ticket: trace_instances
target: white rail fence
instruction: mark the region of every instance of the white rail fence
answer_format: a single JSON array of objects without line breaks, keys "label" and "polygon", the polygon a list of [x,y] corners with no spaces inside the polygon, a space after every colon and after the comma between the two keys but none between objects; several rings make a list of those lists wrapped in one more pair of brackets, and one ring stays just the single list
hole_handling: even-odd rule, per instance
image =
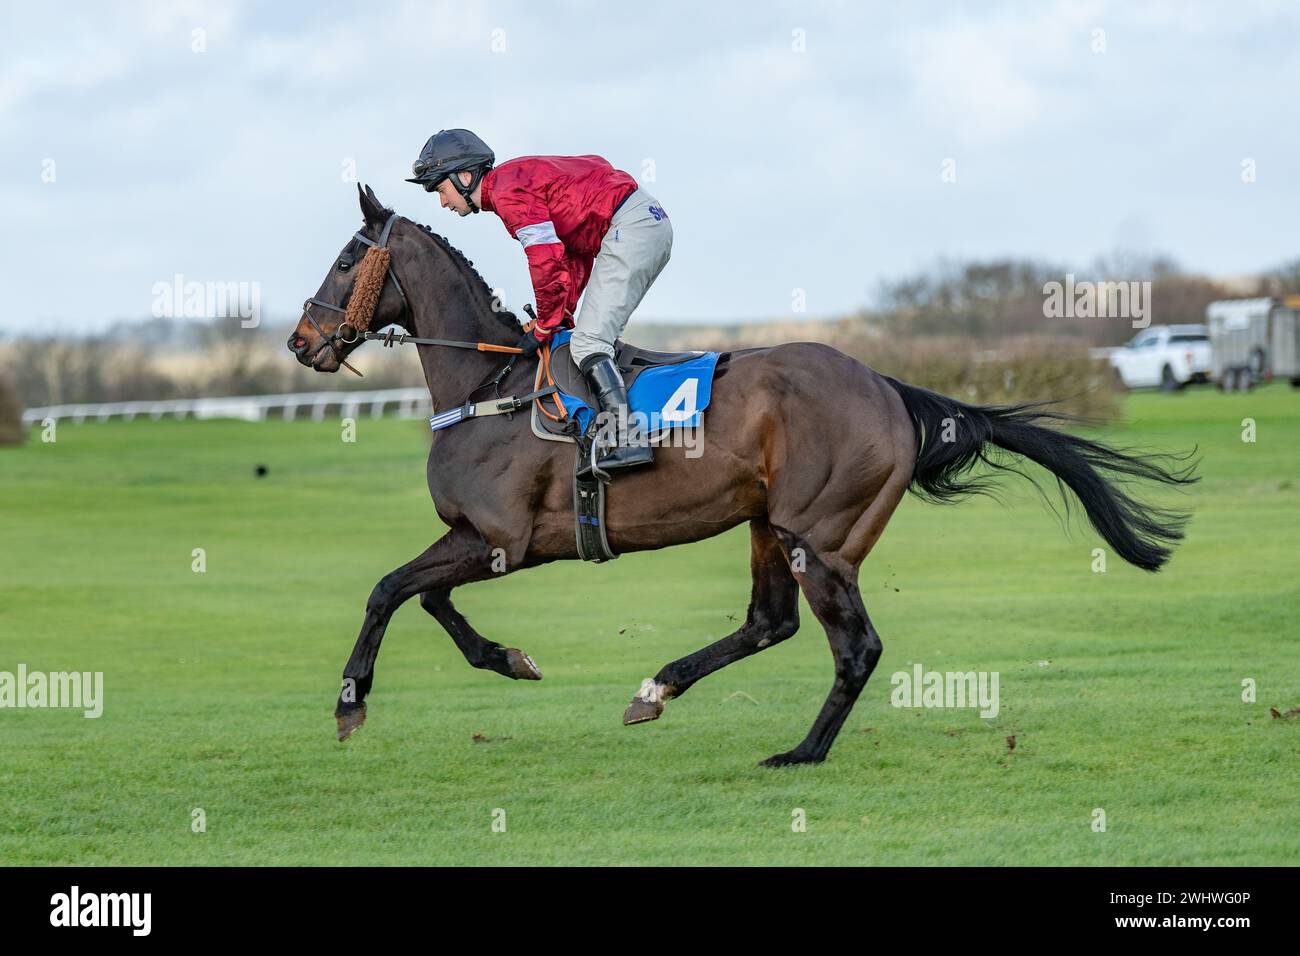
[{"label": "white rail fence", "polygon": [[179,419],[236,419],[253,422],[265,421],[268,417],[296,419],[300,411],[308,412],[312,420],[322,421],[333,408],[341,418],[357,418],[365,411],[375,419],[394,409],[401,418],[414,418],[431,412],[431,402],[427,389],[418,387],[366,391],[342,391],[268,395],[64,405],[26,409],[23,414],[23,424],[39,424],[49,420],[70,420],[77,424],[88,420],[107,421],[114,418],[129,420],[145,416],[155,421],[169,416]]}]

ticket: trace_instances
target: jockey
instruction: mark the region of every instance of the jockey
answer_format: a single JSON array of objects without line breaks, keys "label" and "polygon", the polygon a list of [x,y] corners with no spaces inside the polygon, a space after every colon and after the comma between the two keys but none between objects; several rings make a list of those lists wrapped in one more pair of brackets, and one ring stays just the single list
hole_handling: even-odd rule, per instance
[{"label": "jockey", "polygon": [[[664,209],[633,178],[597,155],[520,157],[495,166],[495,154],[477,135],[464,129],[442,130],[427,141],[413,167],[414,176],[408,180],[440,195],[442,206],[464,216],[484,210],[497,213],[511,236],[521,242],[527,257],[536,301],[537,322],[518,344],[526,356],[534,353],[557,329],[571,328],[570,353],[594,394],[606,422],[627,423],[629,414],[627,390],[613,359],[614,345],[643,296],[669,260],[673,230]],[[634,435],[622,426],[617,446],[605,448],[597,460],[603,470],[649,464],[654,457],[644,435]],[[581,311],[573,315],[585,288]]]}]

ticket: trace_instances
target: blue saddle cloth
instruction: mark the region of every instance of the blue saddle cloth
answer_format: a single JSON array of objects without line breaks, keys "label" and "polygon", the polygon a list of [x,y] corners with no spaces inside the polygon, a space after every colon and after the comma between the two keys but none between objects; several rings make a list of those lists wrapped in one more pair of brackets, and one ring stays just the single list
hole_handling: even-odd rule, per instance
[{"label": "blue saddle cloth", "polygon": [[[700,356],[674,365],[654,366],[640,371],[629,390],[630,413],[645,417],[639,424],[646,429],[647,437],[652,438],[674,427],[694,427],[699,425],[711,398],[711,386],[720,352],[703,352]],[[570,414],[584,431],[596,412],[579,397],[560,391],[560,395]],[[563,330],[552,335],[552,350],[566,343],[571,335],[571,330]]]}]

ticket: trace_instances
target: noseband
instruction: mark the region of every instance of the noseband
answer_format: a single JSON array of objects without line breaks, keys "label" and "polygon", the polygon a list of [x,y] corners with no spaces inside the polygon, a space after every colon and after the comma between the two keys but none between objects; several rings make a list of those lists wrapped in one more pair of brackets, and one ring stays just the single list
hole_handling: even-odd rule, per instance
[{"label": "noseband", "polygon": [[[374,303],[370,305],[367,314],[352,316],[351,320],[342,321],[332,334],[327,335],[311,315],[310,306],[314,305],[347,316],[350,309],[312,297],[306,300],[303,307],[305,317],[322,339],[337,353],[341,353],[340,345],[353,345],[367,334],[379,298],[376,294]],[[398,215],[394,214],[386,222],[381,231],[378,241],[372,241],[359,231],[354,234],[354,238],[369,247],[362,261],[361,268],[364,274],[365,263],[381,249],[386,253],[390,233]],[[391,280],[401,299],[404,319],[409,315],[409,305],[406,296],[392,266],[391,256],[387,256],[385,281]],[[382,293],[382,284],[378,292]],[[355,291],[356,278],[353,285]]]}]

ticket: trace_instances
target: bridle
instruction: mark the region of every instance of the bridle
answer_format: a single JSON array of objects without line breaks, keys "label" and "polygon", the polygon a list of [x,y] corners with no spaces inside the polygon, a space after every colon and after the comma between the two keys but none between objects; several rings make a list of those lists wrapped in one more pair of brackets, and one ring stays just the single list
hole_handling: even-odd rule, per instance
[{"label": "bridle", "polygon": [[[395,336],[391,327],[387,333],[373,332],[368,328],[374,309],[369,314],[356,320],[362,327],[358,328],[348,321],[341,322],[332,334],[327,334],[311,315],[310,307],[314,305],[346,316],[349,310],[346,305],[342,306],[313,297],[304,301],[304,316],[326,345],[330,346],[342,360],[339,344],[349,346],[363,340],[382,340],[385,348],[400,344],[435,345],[470,349],[478,351],[517,354],[522,353],[520,348],[484,342],[473,342],[417,337],[404,333]],[[384,224],[376,243],[359,231],[354,234],[354,239],[369,247],[362,262],[378,250],[386,250],[392,228],[399,216],[394,213]],[[402,302],[403,327],[410,327],[407,321],[411,314],[409,303],[395,272],[390,254],[385,282],[390,278]],[[350,258],[344,271],[350,270],[352,266]],[[508,365],[502,373],[510,371]]]},{"label": "bridle", "polygon": [[[417,337],[407,334],[395,335],[391,326],[386,333],[369,331],[369,326],[387,281],[391,280],[402,302],[402,326],[410,329],[412,313],[408,299],[394,270],[391,255],[387,247],[392,229],[399,216],[395,213],[387,219],[376,241],[372,241],[360,231],[354,233],[354,239],[369,247],[362,259],[363,267],[370,258],[383,253],[386,274],[367,315],[356,315],[348,322],[351,296],[356,292],[356,276],[344,299],[345,305],[338,305],[313,297],[304,301],[303,315],[323,341],[316,354],[327,345],[333,350],[341,365],[361,374],[344,360],[341,346],[349,346],[363,340],[382,340],[385,347],[401,344],[433,345],[507,354],[511,360],[490,374],[471,391],[462,407],[445,414],[437,428],[463,420],[484,415],[505,414],[508,418],[525,404],[556,393],[556,403],[562,415],[564,411],[555,383],[518,397],[500,398],[500,385],[512,370],[517,357],[523,353],[523,348],[480,341],[474,342]],[[325,333],[309,311],[312,305],[345,315],[345,320],[330,334]],[[468,402],[470,397],[490,386],[499,398],[485,404]],[[340,271],[349,271],[353,265],[352,257],[345,252],[340,257]],[[539,375],[549,359],[549,348],[544,348],[539,363]],[[524,308],[532,320],[524,330],[531,328],[538,320],[532,308],[525,304]]]},{"label": "bridle", "polygon": [[[357,342],[363,337],[383,337],[375,333],[371,333],[365,328],[358,329],[349,322],[341,322],[332,334],[327,335],[311,315],[310,306],[314,305],[347,316],[348,308],[313,297],[306,300],[303,307],[304,315],[325,344],[341,354],[338,344],[351,345]],[[393,225],[399,217],[394,213],[384,224],[377,242],[371,240],[360,231],[354,233],[354,239],[369,247],[365,256],[369,256],[376,250],[386,250]],[[393,268],[390,255],[385,278],[391,280],[402,302],[403,320],[411,314],[408,300]],[[371,314],[364,317],[363,325],[368,327],[373,314],[373,308]],[[351,269],[350,259],[346,268]]]}]

